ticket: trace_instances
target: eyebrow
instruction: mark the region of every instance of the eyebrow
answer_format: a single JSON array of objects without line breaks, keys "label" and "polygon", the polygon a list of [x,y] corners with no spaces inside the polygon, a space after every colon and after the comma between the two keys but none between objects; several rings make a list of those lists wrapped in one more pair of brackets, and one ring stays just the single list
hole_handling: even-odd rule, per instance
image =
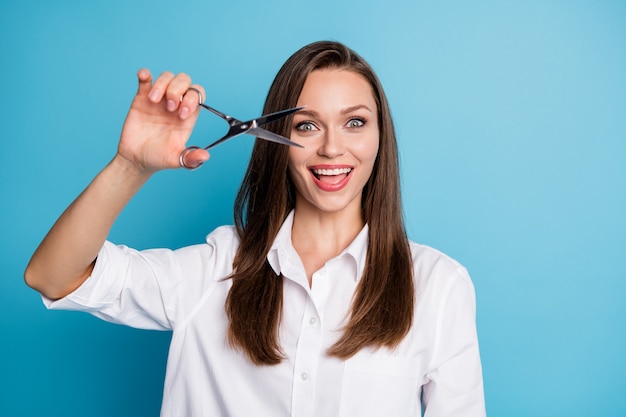
[{"label": "eyebrow", "polygon": [[[373,113],[373,111],[367,106],[363,104],[360,104],[348,107],[341,110],[341,114],[348,114],[362,109]],[[312,117],[317,117],[320,115],[317,111],[304,108],[296,113],[294,115],[302,115]]]}]

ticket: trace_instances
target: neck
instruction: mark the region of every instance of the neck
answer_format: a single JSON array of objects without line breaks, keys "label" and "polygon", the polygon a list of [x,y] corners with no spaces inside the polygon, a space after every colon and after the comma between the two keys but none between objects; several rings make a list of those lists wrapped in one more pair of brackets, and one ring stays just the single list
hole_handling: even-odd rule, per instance
[{"label": "neck", "polygon": [[361,214],[360,207],[333,212],[323,212],[317,209],[311,210],[307,205],[296,205],[292,230],[292,243],[304,263],[310,280],[312,273],[319,269],[329,260],[338,255],[352,242],[362,229],[365,224]]}]

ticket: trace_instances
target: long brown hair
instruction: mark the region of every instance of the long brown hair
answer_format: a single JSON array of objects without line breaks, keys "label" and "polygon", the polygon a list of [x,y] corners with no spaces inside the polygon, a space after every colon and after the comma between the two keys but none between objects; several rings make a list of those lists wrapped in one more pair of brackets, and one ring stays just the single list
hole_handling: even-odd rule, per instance
[{"label": "long brown hair", "polygon": [[[403,221],[400,193],[399,168],[397,146],[391,114],[381,83],[368,63],[355,52],[338,42],[322,41],[307,45],[291,56],[280,69],[269,91],[264,108],[264,114],[295,106],[307,76],[314,70],[332,68],[349,70],[361,75],[371,84],[377,105],[380,134],[379,150],[372,174],[363,191],[362,204],[363,217],[369,227],[368,248],[365,268],[352,302],[350,317],[341,337],[327,353],[345,360],[366,346],[394,348],[404,338],[412,324],[414,305],[414,290],[411,255]],[[285,146],[257,139],[243,182],[235,201],[235,225],[241,241],[233,263],[232,286],[226,301],[226,312],[229,319],[228,340],[232,347],[240,349],[256,364],[277,365],[283,358],[279,337],[279,330],[282,314],[282,277],[277,277],[266,258],[280,227],[295,204],[295,189],[288,172],[288,150]],[[291,135],[291,118],[285,118],[269,126],[270,130],[287,137]]]}]

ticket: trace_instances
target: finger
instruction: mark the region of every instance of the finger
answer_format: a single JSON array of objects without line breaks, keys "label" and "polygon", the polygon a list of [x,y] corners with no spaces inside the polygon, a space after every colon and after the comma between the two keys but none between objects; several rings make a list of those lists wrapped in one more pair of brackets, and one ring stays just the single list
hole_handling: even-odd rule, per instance
[{"label": "finger", "polygon": [[185,93],[191,84],[191,78],[187,74],[183,73],[179,73],[172,79],[168,85],[165,96],[167,101],[166,102],[167,110],[172,112],[179,109],[180,99]]},{"label": "finger", "polygon": [[210,156],[209,152],[204,149],[194,149],[190,151],[183,155],[184,161],[184,165],[183,166],[189,169],[194,169],[199,167],[203,164],[208,160],[209,160]]},{"label": "finger", "polygon": [[203,102],[205,95],[205,91],[199,84],[194,84],[189,87],[181,98],[181,101],[179,109],[179,114],[182,119],[186,119],[194,112],[198,109],[200,104]]},{"label": "finger", "polygon": [[146,68],[142,68],[137,72],[138,84],[138,90],[137,95],[148,95],[152,87],[152,75],[150,71]]},{"label": "finger", "polygon": [[174,77],[174,74],[168,71],[161,74],[156,80],[152,86],[149,95],[149,99],[154,103],[160,102],[163,98],[171,81]]}]

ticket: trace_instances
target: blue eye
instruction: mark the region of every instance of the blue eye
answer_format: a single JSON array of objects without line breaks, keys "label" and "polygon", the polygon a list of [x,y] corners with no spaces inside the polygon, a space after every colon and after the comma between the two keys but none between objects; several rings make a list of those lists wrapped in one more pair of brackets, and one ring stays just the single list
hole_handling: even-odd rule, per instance
[{"label": "blue eye", "polygon": [[307,121],[303,121],[305,122],[301,122],[296,125],[296,130],[303,131],[308,132],[306,131],[311,131],[316,130],[316,126],[311,122]]},{"label": "blue eye", "polygon": [[359,118],[353,118],[349,120],[347,124],[347,127],[352,128],[356,128],[364,126],[365,122],[363,119]]}]

